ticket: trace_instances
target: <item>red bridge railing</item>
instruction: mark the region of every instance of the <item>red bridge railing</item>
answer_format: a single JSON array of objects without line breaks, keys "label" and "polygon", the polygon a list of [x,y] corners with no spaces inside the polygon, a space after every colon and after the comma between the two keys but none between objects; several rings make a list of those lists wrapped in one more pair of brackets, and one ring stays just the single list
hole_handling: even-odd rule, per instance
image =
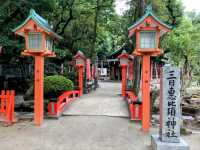
[{"label": "red bridge railing", "polygon": [[51,117],[57,117],[61,116],[64,111],[66,106],[71,102],[75,100],[76,98],[80,97],[80,91],[78,90],[75,90],[71,91],[67,91],[63,93],[63,94],[59,96],[57,100],[54,102],[55,101],[51,101],[48,105],[48,116]]},{"label": "red bridge railing", "polygon": [[142,118],[142,102],[139,101],[138,98],[134,93],[135,92],[130,91],[126,91],[126,97],[127,101],[128,101],[131,120],[141,120]]},{"label": "red bridge railing", "polygon": [[15,91],[13,90],[3,90],[2,92],[1,90],[0,99],[0,121],[2,121],[6,123],[13,123],[14,121],[14,105]]}]

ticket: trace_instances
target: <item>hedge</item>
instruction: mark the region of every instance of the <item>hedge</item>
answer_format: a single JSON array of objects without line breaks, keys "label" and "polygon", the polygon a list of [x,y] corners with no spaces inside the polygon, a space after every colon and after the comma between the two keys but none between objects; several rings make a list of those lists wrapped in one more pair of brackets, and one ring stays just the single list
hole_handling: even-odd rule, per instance
[{"label": "hedge", "polygon": [[74,90],[72,89],[74,89],[74,85],[72,81],[61,75],[55,75],[51,76],[48,76],[44,78],[44,94],[46,95],[50,95],[59,94],[64,91]]}]

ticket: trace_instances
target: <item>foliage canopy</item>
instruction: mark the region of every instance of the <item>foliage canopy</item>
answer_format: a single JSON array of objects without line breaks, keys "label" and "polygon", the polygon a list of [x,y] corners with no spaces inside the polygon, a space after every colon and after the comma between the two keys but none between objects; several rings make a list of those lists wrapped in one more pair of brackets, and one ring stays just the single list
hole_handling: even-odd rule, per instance
[{"label": "foliage canopy", "polygon": [[[183,6],[180,0],[128,0],[129,9],[122,15],[118,15],[115,10],[115,0],[39,0],[41,1],[33,0],[27,0],[19,1],[7,0],[5,1],[1,0],[0,13],[0,46],[3,47],[3,55],[0,56],[1,63],[12,64],[19,64],[19,67],[23,70],[25,64],[34,62],[29,58],[21,58],[20,53],[24,46],[24,38],[17,38],[17,40],[11,31],[26,18],[31,8],[35,9],[38,14],[39,14],[49,21],[53,26],[56,32],[63,37],[62,41],[56,44],[54,51],[57,53],[57,57],[48,61],[55,63],[59,66],[71,60],[72,56],[79,50],[82,50],[86,55],[94,60],[98,55],[100,60],[101,59],[116,50],[123,48],[131,50],[134,46],[134,38],[132,42],[129,38],[128,40],[127,28],[134,23],[137,19],[143,15],[145,8],[148,4],[151,4],[156,15],[162,20],[167,23],[174,26],[173,31],[165,38],[163,38],[162,45],[165,51],[164,56],[163,57],[167,58],[170,63],[173,63],[179,66],[183,69],[184,73],[191,77],[193,75],[198,76],[200,72],[198,65],[200,63],[198,58],[200,46],[198,41],[200,36],[200,15],[194,12],[190,12],[187,16],[183,16]],[[139,73],[140,68],[135,67],[136,69],[136,73]],[[135,84],[138,84],[139,79]],[[140,78],[136,76],[135,78]]]}]

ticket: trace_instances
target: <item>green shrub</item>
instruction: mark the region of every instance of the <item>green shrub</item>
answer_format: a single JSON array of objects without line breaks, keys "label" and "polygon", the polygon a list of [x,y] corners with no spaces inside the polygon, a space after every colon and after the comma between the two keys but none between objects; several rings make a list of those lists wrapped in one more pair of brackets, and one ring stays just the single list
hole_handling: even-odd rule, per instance
[{"label": "green shrub", "polygon": [[66,91],[73,90],[74,86],[73,82],[65,77],[60,75],[54,75],[52,76],[48,76],[44,78],[44,94],[47,95],[57,95],[64,91]]}]

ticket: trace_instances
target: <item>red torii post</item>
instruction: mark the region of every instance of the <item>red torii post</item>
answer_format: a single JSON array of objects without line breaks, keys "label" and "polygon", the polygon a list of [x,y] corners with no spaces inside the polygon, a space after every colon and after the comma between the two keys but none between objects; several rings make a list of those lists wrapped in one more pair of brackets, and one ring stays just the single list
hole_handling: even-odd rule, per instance
[{"label": "red torii post", "polygon": [[43,96],[43,90],[44,70],[44,57],[55,57],[55,53],[52,51],[53,45],[53,40],[58,40],[62,38],[63,37],[61,37],[55,33],[53,31],[47,21],[40,16],[32,9],[31,8],[28,18],[20,25],[13,30],[17,36],[18,35],[23,36],[25,39],[25,49],[22,53],[22,55],[27,56],[31,56],[35,58],[34,85],[34,121],[36,125],[40,126],[43,122],[43,118],[44,112],[43,107],[44,103]]},{"label": "red torii post", "polygon": [[135,33],[136,42],[135,51],[134,49],[133,55],[139,56],[142,57],[142,109],[143,113],[142,120],[142,127],[143,131],[147,132],[149,131],[150,123],[150,64],[150,57],[153,56],[159,56],[162,52],[162,51],[159,47],[159,43],[160,37],[171,30],[171,27],[160,20],[153,14],[151,5],[150,7],[149,5],[146,9],[145,15],[135,23],[129,28],[129,37],[132,37]]},{"label": "red torii post", "polygon": [[129,54],[125,52],[127,51],[123,51],[121,55],[118,56],[119,60],[120,58],[120,63],[122,74],[122,89],[121,87],[122,96],[125,97],[126,96],[126,92],[127,80],[127,70],[129,62]]},{"label": "red torii post", "polygon": [[75,54],[74,58],[76,62],[76,66],[78,70],[78,75],[79,73],[78,77],[79,75],[78,79],[79,77],[79,86],[80,96],[84,95],[83,94],[83,78],[84,68],[86,60],[86,58],[82,52],[80,51],[78,51],[76,55]]}]

